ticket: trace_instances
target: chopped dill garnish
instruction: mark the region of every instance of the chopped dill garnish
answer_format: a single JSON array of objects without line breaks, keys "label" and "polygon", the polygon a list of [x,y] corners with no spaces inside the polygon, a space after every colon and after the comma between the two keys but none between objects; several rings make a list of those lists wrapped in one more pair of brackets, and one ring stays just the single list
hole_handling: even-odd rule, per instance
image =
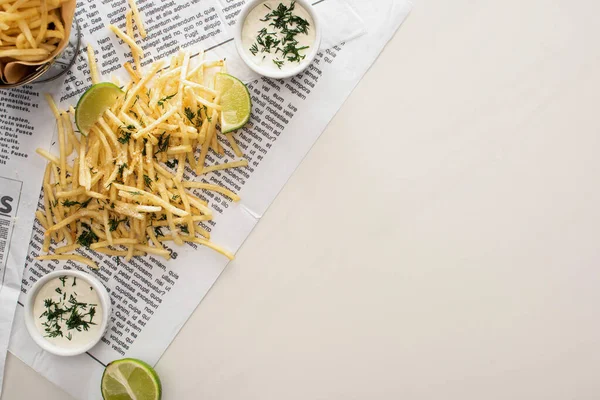
[{"label": "chopped dill garnish", "polygon": [[99,238],[96,234],[92,231],[90,226],[84,223],[81,224],[83,231],[79,237],[77,238],[77,242],[81,245],[85,247],[90,247],[91,244],[97,242]]},{"label": "chopped dill garnish", "polygon": [[131,134],[135,127],[134,125],[129,125],[125,126],[121,126],[119,129],[122,133],[122,134],[118,139],[118,141],[122,144],[124,144],[128,143],[131,137]]},{"label": "chopped dill garnish", "polygon": [[62,204],[65,207],[71,207],[77,205],[78,205],[81,203],[78,201],[64,200]]},{"label": "chopped dill garnish", "polygon": [[169,146],[170,135],[165,136],[166,132],[163,132],[159,137],[158,139],[157,150],[154,154],[156,155],[158,153],[163,152],[167,150]]},{"label": "chopped dill garnish", "polygon": [[66,207],[71,207],[76,205],[80,205],[80,209],[82,208],[86,208],[89,204],[93,198],[92,199],[91,197],[86,200],[82,202],[69,200],[64,200],[62,204]]},{"label": "chopped dill garnish", "polygon": [[195,114],[190,107],[185,107],[184,112],[187,119],[193,124],[194,122]]},{"label": "chopped dill garnish", "polygon": [[165,164],[168,167],[172,169],[176,168],[178,166],[178,162],[180,162],[176,159],[174,159],[170,161],[166,161]]},{"label": "chopped dill garnish", "polygon": [[143,177],[146,186],[148,186],[150,188],[152,188],[152,181],[150,177],[148,175],[144,174]]},{"label": "chopped dill garnish", "polygon": [[128,164],[124,163],[120,165],[118,169],[118,175],[122,178],[124,170],[125,170],[126,167],[127,169],[127,165]]},{"label": "chopped dill garnish", "polygon": [[125,218],[120,220],[116,218],[113,218],[109,219],[109,230],[112,232],[117,230],[118,226],[121,222],[127,222],[127,218]]},{"label": "chopped dill garnish", "polygon": [[157,103],[161,108],[164,108],[164,103],[169,100],[173,98],[177,93],[176,91],[174,94],[166,96],[166,97],[160,99]]},{"label": "chopped dill garnish", "polygon": [[79,208],[86,208],[93,199],[91,196],[90,198],[89,198],[83,202],[81,203],[81,207]]},{"label": "chopped dill garnish", "polygon": [[207,106],[203,106],[203,109],[206,116],[207,121],[210,123],[212,122],[212,116],[211,118],[208,114],[208,108]]}]

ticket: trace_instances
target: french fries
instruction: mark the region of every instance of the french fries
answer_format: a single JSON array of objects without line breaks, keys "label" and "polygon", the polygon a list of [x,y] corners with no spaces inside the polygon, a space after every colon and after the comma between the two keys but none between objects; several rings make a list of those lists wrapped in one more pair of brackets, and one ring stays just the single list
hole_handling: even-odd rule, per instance
[{"label": "french fries", "polygon": [[0,58],[11,60],[35,62],[47,59],[56,49],[59,43],[64,37],[64,24],[61,18],[60,8],[66,0],[38,0],[34,1],[8,0],[1,3],[2,11],[0,11],[0,40],[2,44],[0,51]]},{"label": "french fries", "polygon": [[[109,255],[130,258],[150,254],[170,259],[171,251],[166,245],[170,242],[180,245],[194,243],[208,247],[232,259],[233,253],[210,241],[209,228],[202,225],[213,218],[213,212],[206,202],[197,196],[198,191],[212,191],[236,201],[241,200],[237,194],[222,186],[195,181],[193,173],[200,175],[223,169],[244,167],[248,165],[232,134],[222,135],[217,127],[220,116],[220,93],[215,90],[213,75],[224,68],[224,61],[205,62],[202,52],[196,65],[192,65],[189,54],[180,51],[169,63],[156,62],[145,73],[126,65],[133,82],[124,86],[126,92],[111,109],[107,110],[86,136],[77,137],[71,121],[72,112],[60,111],[50,96],[46,96],[59,126],[59,156],[42,149],[36,151],[49,162],[44,179],[44,208],[35,214],[45,230],[44,250],[48,251],[55,242],[54,254],[39,259],[66,259],[83,262],[80,255],[70,253],[79,251],[83,247]],[[229,145],[237,159],[217,165],[205,166],[208,153],[223,151],[217,136],[222,136],[222,145]],[[93,61],[93,49],[88,48],[92,74],[97,74]],[[134,39],[120,31],[129,45]],[[87,258],[85,264],[94,268],[94,263]]]}]

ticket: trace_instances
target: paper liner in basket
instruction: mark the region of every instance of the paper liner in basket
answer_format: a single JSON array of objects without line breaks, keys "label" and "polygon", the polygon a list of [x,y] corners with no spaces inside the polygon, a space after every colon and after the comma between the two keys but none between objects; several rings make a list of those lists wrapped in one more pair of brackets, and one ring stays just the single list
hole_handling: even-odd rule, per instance
[{"label": "paper liner in basket", "polygon": [[64,37],[58,45],[56,49],[52,52],[48,58],[43,60],[34,62],[12,61],[4,60],[3,64],[0,60],[0,78],[5,83],[12,84],[20,82],[22,79],[31,74],[39,67],[47,63],[63,51],[69,41],[77,0],[67,0],[62,4],[61,13],[62,21],[64,25],[65,33]]}]

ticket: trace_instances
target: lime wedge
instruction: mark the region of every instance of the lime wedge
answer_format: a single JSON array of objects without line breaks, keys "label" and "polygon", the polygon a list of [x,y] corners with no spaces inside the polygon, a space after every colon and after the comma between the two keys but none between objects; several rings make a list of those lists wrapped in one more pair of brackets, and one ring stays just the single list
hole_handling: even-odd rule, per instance
[{"label": "lime wedge", "polygon": [[142,361],[130,358],[127,358],[111,362],[106,368],[102,377],[101,388],[103,399],[108,400],[160,400],[162,391],[159,377],[152,367]]},{"label": "lime wedge", "polygon": [[116,103],[118,98],[123,95],[123,91],[113,83],[105,82],[93,85],[86,91],[78,101],[75,113],[75,121],[78,128],[82,134],[87,136],[91,128],[99,119],[106,110]]},{"label": "lime wedge", "polygon": [[221,129],[222,133],[226,133],[237,130],[247,123],[250,117],[251,109],[251,105],[250,94],[246,86],[238,79],[226,73],[217,73],[215,87],[217,91],[221,93],[220,103],[222,107],[221,114]]}]

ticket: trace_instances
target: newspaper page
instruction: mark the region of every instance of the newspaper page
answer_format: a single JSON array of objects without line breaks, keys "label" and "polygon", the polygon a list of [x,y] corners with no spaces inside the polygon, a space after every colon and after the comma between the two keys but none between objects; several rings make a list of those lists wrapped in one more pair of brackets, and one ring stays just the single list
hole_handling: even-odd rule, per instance
[{"label": "newspaper page", "polygon": [[[4,362],[9,343],[10,334],[18,298],[21,292],[21,279],[28,252],[33,223],[45,165],[45,161],[34,152],[37,147],[47,148],[51,142],[54,128],[48,128],[47,121],[53,119],[51,111],[40,103],[40,94],[34,86],[27,85],[22,87],[0,91],[0,389],[2,382],[4,367]],[[57,84],[47,86],[49,90],[59,89]]]},{"label": "newspaper page", "polygon": [[[273,200],[355,86],[409,13],[410,2],[403,0],[321,0],[314,4],[325,30],[321,52],[307,70],[291,79],[277,80],[255,76],[239,61],[232,38],[232,27],[244,1],[239,0],[177,0],[158,2],[138,0],[149,35],[141,42],[145,51],[144,66],[186,48],[194,54],[201,48],[205,49],[207,58],[227,58],[230,72],[246,81],[253,101],[251,121],[236,133],[236,138],[249,162],[248,168],[216,171],[197,177],[190,170],[185,178],[224,186],[239,194],[243,199],[236,204],[218,193],[194,191],[195,195],[207,201],[216,217],[203,226],[211,235],[211,240],[234,252],[238,250]],[[68,268],[84,270],[100,279],[109,291],[114,310],[107,331],[99,344],[82,356],[63,358],[46,353],[31,340],[24,325],[22,307],[17,307],[9,350],[26,363],[76,398],[87,399],[101,398],[98,387],[104,367],[116,358],[135,357],[154,365],[229,262],[225,257],[207,248],[191,243],[180,247],[171,245],[172,260],[164,261],[150,255],[130,260],[97,254],[86,248],[78,250],[79,254],[93,258],[99,265],[99,270],[90,271],[73,262],[35,261],[43,241],[43,228],[35,221],[22,280],[20,305],[32,284],[45,274],[57,269]],[[84,42],[94,45],[99,71],[106,81],[113,74],[124,77],[121,65],[132,58],[129,48],[105,29],[109,22],[123,28],[127,6],[124,0],[79,1],[76,17],[81,24]],[[61,84],[53,87],[31,87],[39,109],[43,108],[38,94],[49,90],[64,108],[73,104],[91,83],[85,55],[82,50],[75,65]],[[39,187],[43,166],[41,161],[38,170],[30,172],[37,184],[28,212],[30,227],[36,207],[44,201]],[[224,156],[211,152],[207,157],[209,163],[218,164],[231,161],[235,155],[226,148]],[[38,121],[31,121],[32,128],[47,126]]]}]

